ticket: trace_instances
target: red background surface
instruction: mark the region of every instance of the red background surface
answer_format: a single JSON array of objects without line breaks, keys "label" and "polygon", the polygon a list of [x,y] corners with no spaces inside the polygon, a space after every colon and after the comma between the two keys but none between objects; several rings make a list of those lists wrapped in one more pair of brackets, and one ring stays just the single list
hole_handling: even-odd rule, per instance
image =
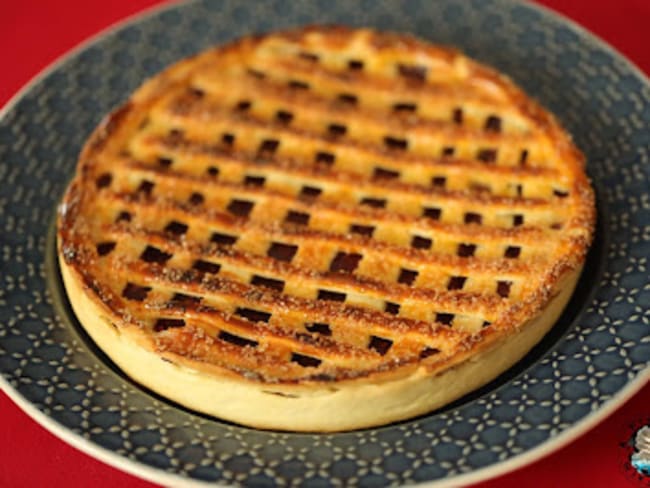
[{"label": "red background surface", "polygon": [[[161,2],[157,0],[112,0],[108,2],[92,2],[81,0],[66,0],[54,1],[24,0],[18,1],[0,0],[0,106],[4,105],[27,81],[62,54],[105,27],[145,8]],[[19,409],[5,394],[0,392],[0,487],[62,486],[71,487],[149,487],[153,485],[110,467],[69,446],[38,425]],[[534,486],[566,486],[621,487],[638,485],[624,468],[626,454],[619,444],[629,439],[635,425],[650,415],[650,384],[646,386],[606,420],[569,445],[539,461],[510,473],[478,485],[483,488]],[[607,41],[630,59],[648,75],[650,71],[650,34],[650,0],[621,0],[617,1],[583,0],[544,0],[540,2],[568,16]]]}]

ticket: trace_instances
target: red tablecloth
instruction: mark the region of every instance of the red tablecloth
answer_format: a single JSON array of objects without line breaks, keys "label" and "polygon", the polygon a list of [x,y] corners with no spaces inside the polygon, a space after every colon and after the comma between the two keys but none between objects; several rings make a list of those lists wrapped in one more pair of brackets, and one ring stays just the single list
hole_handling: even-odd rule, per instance
[{"label": "red tablecloth", "polygon": [[[113,0],[105,2],[90,2],[82,0],[0,0],[0,107],[32,77],[56,58],[101,29],[129,15],[159,2],[159,0]],[[147,487],[152,485],[97,461],[63,442],[42,428],[21,411],[4,393],[0,393],[0,487],[60,486],[73,487]],[[634,424],[650,415],[650,384],[643,389],[605,421],[566,447],[535,463],[479,485],[483,487],[560,486],[621,487],[636,484],[624,469],[624,455],[620,444],[629,438]],[[599,35],[637,64],[646,74],[650,74],[650,0],[620,0],[616,2],[595,0],[542,0],[545,4],[563,13]]]}]

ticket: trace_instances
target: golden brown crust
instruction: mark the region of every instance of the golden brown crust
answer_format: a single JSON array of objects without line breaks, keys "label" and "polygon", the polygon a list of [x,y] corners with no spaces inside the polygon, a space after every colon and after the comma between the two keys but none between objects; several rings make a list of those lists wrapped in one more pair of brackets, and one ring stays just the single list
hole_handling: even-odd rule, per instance
[{"label": "golden brown crust", "polygon": [[81,153],[76,175],[65,196],[59,212],[59,248],[62,265],[101,315],[141,347],[191,369],[255,384],[305,388],[354,382],[395,382],[417,370],[436,376],[519,333],[523,325],[538,316],[582,264],[592,237],[595,214],[593,193],[584,171],[584,158],[557,121],[505,77],[451,49],[433,46],[408,36],[334,27],[309,27],[301,30],[243,39],[184,60],[151,79],[96,129]]}]

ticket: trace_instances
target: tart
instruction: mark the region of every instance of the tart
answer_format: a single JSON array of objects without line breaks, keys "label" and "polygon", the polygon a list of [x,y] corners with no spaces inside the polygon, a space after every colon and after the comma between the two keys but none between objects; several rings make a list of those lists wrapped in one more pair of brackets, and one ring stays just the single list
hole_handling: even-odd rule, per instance
[{"label": "tart", "polygon": [[584,169],[585,159],[558,122],[505,76],[451,48],[436,46],[406,35],[340,27],[316,26],[236,40],[179,62],[149,80],[99,125],[86,143],[58,213],[58,257],[67,294],[80,323],[98,345],[130,378],[187,408],[252,427],[296,431],[340,431],[381,425],[433,411],[490,381],[522,358],[552,327],[572,294],[591,241],[595,219],[594,196]]}]

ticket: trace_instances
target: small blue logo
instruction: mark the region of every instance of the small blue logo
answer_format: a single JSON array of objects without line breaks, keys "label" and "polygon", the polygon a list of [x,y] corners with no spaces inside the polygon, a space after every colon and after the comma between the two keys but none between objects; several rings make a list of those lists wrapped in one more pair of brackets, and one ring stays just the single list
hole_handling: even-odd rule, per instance
[{"label": "small blue logo", "polygon": [[634,451],[630,457],[630,463],[638,472],[642,476],[650,476],[650,425],[646,425],[638,430],[634,438]]},{"label": "small blue logo", "polygon": [[638,419],[628,424],[625,429],[625,436],[620,443],[620,454],[619,461],[625,476],[635,487],[639,487],[650,488],[650,416],[646,416]]}]

